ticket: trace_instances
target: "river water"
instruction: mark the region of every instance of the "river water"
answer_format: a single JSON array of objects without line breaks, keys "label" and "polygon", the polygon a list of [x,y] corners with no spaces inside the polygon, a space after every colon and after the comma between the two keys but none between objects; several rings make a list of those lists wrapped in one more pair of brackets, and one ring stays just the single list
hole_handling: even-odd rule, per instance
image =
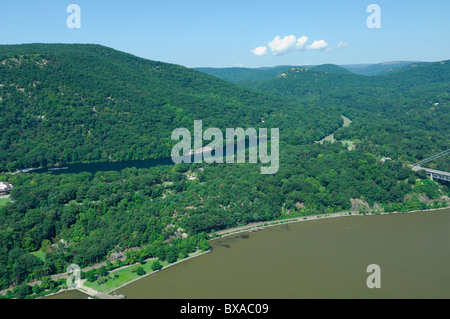
[{"label": "river water", "polygon": [[[174,160],[170,157],[166,158],[153,159],[141,160],[124,161],[112,162],[95,162],[87,163],[63,164],[57,167],[47,167],[27,169],[22,171],[26,173],[32,172],[35,173],[44,173],[56,175],[61,174],[66,174],[88,172],[94,174],[97,172],[108,171],[119,171],[128,168],[146,169],[159,166],[170,165],[174,165]],[[210,153],[203,153],[203,159],[215,156],[215,152],[214,150]],[[221,150],[223,155],[227,155],[227,144]],[[237,144],[235,144],[233,154],[237,154],[238,150]],[[247,149],[251,148],[247,140],[244,146]],[[191,163],[194,163],[194,155],[191,155]],[[255,142],[258,147],[260,145],[259,140]]]},{"label": "river water", "polygon": [[[116,292],[131,298],[284,298],[450,298],[450,208],[446,210],[371,216],[353,216],[295,223],[270,227],[258,232],[237,234],[212,241],[213,250],[209,253],[163,270],[123,287]],[[381,288],[368,288],[366,282],[369,275],[366,268],[371,264],[379,264]]]}]

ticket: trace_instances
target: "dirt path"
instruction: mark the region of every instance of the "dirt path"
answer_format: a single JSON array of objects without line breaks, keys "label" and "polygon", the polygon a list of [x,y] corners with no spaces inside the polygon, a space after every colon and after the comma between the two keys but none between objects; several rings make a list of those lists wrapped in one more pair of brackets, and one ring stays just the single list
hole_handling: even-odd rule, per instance
[{"label": "dirt path", "polygon": [[[65,272],[67,273],[62,273],[51,275],[50,274],[50,278],[54,281],[61,279],[67,278],[69,273]],[[99,263],[98,263],[88,267],[81,269],[81,271],[85,272],[89,270],[98,268],[102,266],[106,266],[106,261],[103,262]],[[33,286],[35,285],[39,285],[43,282],[40,280],[35,280],[35,281],[27,283],[27,285]],[[16,286],[12,286],[7,289],[1,290],[0,291],[0,295],[5,295],[7,291],[12,289]]]},{"label": "dirt path", "polygon": [[[337,141],[334,136],[334,133],[331,133],[331,134],[318,141],[313,142],[322,144],[326,141],[333,143],[337,142]],[[352,122],[350,119],[342,115],[341,116],[342,120],[343,118],[343,122],[342,127],[348,127]],[[348,151],[349,150],[353,150],[354,148],[354,143],[351,141],[341,141],[344,145],[347,144]]]},{"label": "dirt path", "polygon": [[292,223],[308,221],[342,217],[359,216],[383,215],[392,214],[408,214],[417,212],[428,211],[432,211],[448,209],[450,207],[445,207],[443,208],[439,208],[423,210],[415,210],[407,212],[379,212],[375,213],[376,210],[362,214],[357,211],[348,211],[332,213],[316,215],[304,216],[291,218],[280,220],[276,220],[263,222],[251,223],[244,226],[237,227],[216,232],[215,234],[222,236],[216,238],[218,239],[230,235],[232,235],[244,232],[261,230],[267,227],[276,226]]},{"label": "dirt path", "polygon": [[235,234],[248,231],[257,231],[258,229],[262,229],[266,227],[275,226],[279,225],[284,224],[314,220],[322,219],[339,217],[348,216],[354,216],[359,215],[355,212],[351,212],[345,211],[347,212],[342,212],[332,213],[320,215],[314,215],[297,217],[280,220],[251,223],[244,226],[237,227],[221,231],[216,232],[217,235],[223,236]]},{"label": "dirt path", "polygon": [[342,118],[344,122],[342,126],[344,127],[348,127],[352,122],[350,119],[342,115],[341,114],[341,118]]}]

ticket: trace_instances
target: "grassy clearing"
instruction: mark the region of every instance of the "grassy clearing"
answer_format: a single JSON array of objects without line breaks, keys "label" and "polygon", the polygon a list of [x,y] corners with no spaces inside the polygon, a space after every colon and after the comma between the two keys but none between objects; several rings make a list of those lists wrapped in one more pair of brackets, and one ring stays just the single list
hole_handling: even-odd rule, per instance
[{"label": "grassy clearing", "polygon": [[11,202],[12,201],[8,198],[0,198],[0,207],[4,206]]},{"label": "grassy clearing", "polygon": [[31,254],[37,257],[43,261],[45,261],[45,256],[44,252],[40,251],[35,251],[37,252],[32,252]]},{"label": "grassy clearing", "polygon": [[[96,290],[102,292],[108,292],[129,282],[139,277],[136,273],[131,271],[137,265],[133,265],[117,270],[111,271],[107,277],[110,278],[104,283],[99,285],[98,281],[93,282],[85,281],[84,285],[88,287]],[[143,267],[146,273],[152,272],[151,267],[152,260],[148,260],[142,267]]]},{"label": "grassy clearing", "polygon": [[[110,278],[104,283],[99,285],[98,281],[93,282],[85,281],[84,285],[98,291],[107,293],[125,284],[142,276],[137,275],[136,271],[132,271],[136,266],[141,264],[135,264],[120,269],[114,270],[109,273],[107,277]],[[155,259],[148,259],[142,266],[147,274],[152,272],[151,265]],[[170,265],[167,261],[160,262],[163,267],[162,269]],[[189,255],[189,257],[193,257],[202,253],[200,251]],[[176,261],[178,262],[188,258],[181,259],[181,258]]]}]

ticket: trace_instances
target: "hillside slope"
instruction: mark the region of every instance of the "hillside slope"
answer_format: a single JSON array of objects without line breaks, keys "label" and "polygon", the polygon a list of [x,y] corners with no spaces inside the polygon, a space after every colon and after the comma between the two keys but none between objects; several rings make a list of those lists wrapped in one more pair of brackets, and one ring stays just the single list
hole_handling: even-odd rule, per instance
[{"label": "hillside slope", "polygon": [[[0,45],[0,171],[59,163],[102,161],[116,161],[155,158],[170,156],[171,147],[174,143],[170,140],[171,132],[178,127],[193,128],[193,120],[202,119],[204,128],[215,127],[222,129],[229,127],[257,127],[261,125],[261,117],[277,127],[290,128],[309,125],[311,135],[309,141],[324,133],[316,131],[328,126],[326,122],[322,125],[306,116],[299,103],[289,104],[279,98],[272,98],[260,93],[252,92],[222,80],[182,66],[147,60],[98,45],[63,44]],[[288,113],[297,115],[293,118],[285,119]],[[278,111],[272,118],[279,118],[271,122],[271,114]]]},{"label": "hillside slope", "polygon": [[402,157],[414,161],[449,148],[450,132],[450,61],[440,61],[442,62],[413,64],[395,72],[370,77],[354,74],[326,73],[307,68],[293,68],[269,80],[263,81],[253,87],[254,89],[307,104],[322,105],[338,110],[354,121],[352,125],[338,133],[337,138],[345,140],[360,140],[359,145],[369,151],[383,156]]},{"label": "hillside slope", "polygon": [[[305,105],[312,115],[320,111],[324,116],[330,111],[346,115],[354,121],[350,127],[338,131],[335,137],[341,140],[358,141],[358,146],[380,156],[401,157],[413,162],[449,148],[450,132],[450,60],[430,63],[412,63],[407,62],[395,64],[386,63],[372,66],[372,71],[381,74],[369,76],[347,72],[344,68],[334,65],[325,65],[310,67],[289,67],[271,78],[267,74],[257,80],[239,82],[238,85]],[[443,169],[448,167],[448,160],[437,165]],[[395,70],[387,71],[386,66],[395,66]],[[228,69],[228,77],[233,77],[233,71]],[[220,77],[225,75],[219,72]]]},{"label": "hillside slope", "polygon": [[374,64],[364,65],[342,65],[342,67],[352,72],[357,74],[370,76],[374,75],[378,75],[398,71],[405,67],[414,63],[416,63],[412,61],[394,61],[390,62],[386,62]]}]

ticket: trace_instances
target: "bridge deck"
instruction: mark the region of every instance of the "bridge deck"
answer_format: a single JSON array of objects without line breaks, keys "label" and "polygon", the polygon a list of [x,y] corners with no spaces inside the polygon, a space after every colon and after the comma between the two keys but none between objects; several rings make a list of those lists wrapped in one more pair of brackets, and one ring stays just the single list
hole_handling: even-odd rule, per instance
[{"label": "bridge deck", "polygon": [[413,166],[413,168],[412,168],[414,171],[425,170],[427,174],[431,176],[434,179],[439,179],[443,180],[450,181],[450,173],[448,172],[442,171],[426,168],[419,166]]}]

